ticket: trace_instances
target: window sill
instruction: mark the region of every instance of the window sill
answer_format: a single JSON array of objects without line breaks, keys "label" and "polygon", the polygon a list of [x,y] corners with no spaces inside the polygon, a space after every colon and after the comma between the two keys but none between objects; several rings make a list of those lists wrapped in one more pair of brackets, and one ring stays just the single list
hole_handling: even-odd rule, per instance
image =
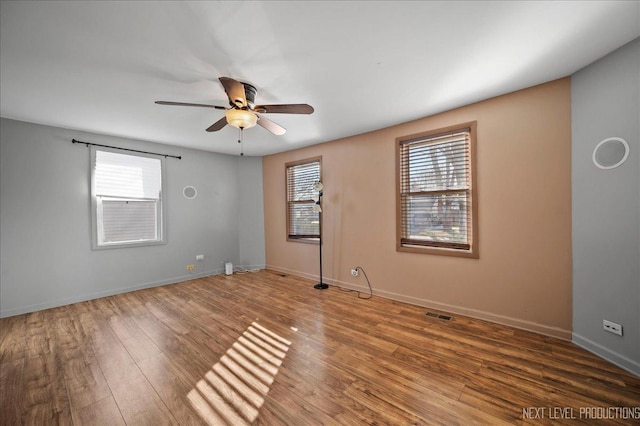
[{"label": "window sill", "polygon": [[151,246],[164,245],[168,243],[163,240],[156,240],[154,241],[142,241],[138,242],[118,243],[101,245],[93,244],[92,247],[93,250],[105,250],[126,248],[139,247]]},{"label": "window sill", "polygon": [[296,242],[301,243],[318,245],[319,243],[319,238],[291,238],[287,237],[287,242]]},{"label": "window sill", "polygon": [[465,250],[445,248],[443,247],[427,247],[415,245],[401,245],[397,244],[396,251],[401,252],[425,254],[468,258],[477,259],[479,258],[479,254],[477,249]]}]

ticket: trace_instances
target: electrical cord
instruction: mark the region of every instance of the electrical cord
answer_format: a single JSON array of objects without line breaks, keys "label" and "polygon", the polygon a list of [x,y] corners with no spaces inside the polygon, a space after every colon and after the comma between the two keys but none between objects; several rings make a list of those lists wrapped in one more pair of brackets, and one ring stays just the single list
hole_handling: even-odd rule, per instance
[{"label": "electrical cord", "polygon": [[358,266],[355,269],[363,272],[369,288],[369,293],[368,297],[362,297],[362,292],[357,290],[347,289],[339,287],[337,288],[341,291],[348,292],[356,292],[359,299],[367,300],[372,298],[373,294],[372,293],[372,288],[369,280],[365,270],[362,267]]},{"label": "electrical cord", "polygon": [[[368,285],[369,290],[369,294],[367,297],[363,297],[361,291],[349,289],[344,288],[336,286],[340,291],[349,292],[356,292],[359,299],[367,300],[372,298],[373,294],[372,293],[372,288],[368,277],[365,270],[360,266],[358,266],[354,269],[362,271],[364,275]],[[234,266],[234,270],[233,273],[239,275],[250,273],[255,273],[260,272],[260,268],[252,269],[247,269],[243,267],[238,266]]]}]

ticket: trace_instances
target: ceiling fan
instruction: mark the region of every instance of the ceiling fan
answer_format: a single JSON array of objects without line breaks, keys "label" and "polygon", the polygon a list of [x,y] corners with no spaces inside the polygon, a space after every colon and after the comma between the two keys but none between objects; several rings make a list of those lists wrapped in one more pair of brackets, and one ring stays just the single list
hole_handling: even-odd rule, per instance
[{"label": "ceiling fan", "polygon": [[256,87],[250,84],[237,81],[227,77],[220,77],[219,79],[224,88],[229,100],[229,107],[215,105],[164,101],[155,101],[156,104],[165,105],[200,107],[226,110],[225,116],[206,129],[207,133],[221,130],[227,123],[241,130],[253,127],[257,124],[276,135],[282,135],[287,131],[283,127],[261,115],[268,113],[301,114],[310,114],[314,112],[314,108],[307,104],[289,104],[255,105]]}]

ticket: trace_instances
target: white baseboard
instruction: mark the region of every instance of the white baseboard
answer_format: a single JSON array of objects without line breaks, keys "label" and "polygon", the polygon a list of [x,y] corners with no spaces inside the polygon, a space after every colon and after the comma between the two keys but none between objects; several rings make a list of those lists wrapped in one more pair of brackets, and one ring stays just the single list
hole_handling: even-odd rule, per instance
[{"label": "white baseboard", "polygon": [[628,358],[578,334],[573,333],[572,338],[573,343],[592,353],[637,376],[640,376],[640,363]]},{"label": "white baseboard", "polygon": [[[293,275],[304,278],[312,280],[319,280],[319,276],[317,275],[310,274],[299,271],[286,268],[277,266],[269,265],[268,264],[264,267],[268,270],[274,271],[286,274]],[[329,282],[324,276],[323,281]]]},{"label": "white baseboard", "polygon": [[[374,295],[423,307],[435,309],[450,313],[462,315],[492,322],[565,340],[571,340],[572,335],[570,330],[545,325],[525,320],[492,313],[485,311],[423,299],[374,288],[373,293]],[[323,277],[325,283],[366,293],[370,292],[368,287],[358,285],[329,278]],[[276,266],[270,265],[266,265],[267,269],[273,270],[314,280],[319,280],[319,276]]]},{"label": "white baseboard", "polygon": [[480,310],[423,299],[403,295],[385,291],[380,291],[379,294],[383,296],[391,299],[408,303],[415,305],[427,307],[447,312],[505,325],[516,328],[566,340],[571,340],[571,331],[556,327],[549,326],[521,319],[506,316]]},{"label": "white baseboard", "polygon": [[234,263],[234,269],[237,268],[244,270],[250,271],[253,270],[261,270],[265,269],[265,265],[264,264],[252,265],[235,265]]},{"label": "white baseboard", "polygon": [[109,296],[149,288],[178,283],[207,276],[216,275],[223,273],[225,269],[216,269],[197,273],[189,274],[164,280],[137,285],[128,287],[124,287],[80,295],[70,298],[60,299],[37,304],[4,310],[0,311],[0,318],[9,317],[67,305]]}]

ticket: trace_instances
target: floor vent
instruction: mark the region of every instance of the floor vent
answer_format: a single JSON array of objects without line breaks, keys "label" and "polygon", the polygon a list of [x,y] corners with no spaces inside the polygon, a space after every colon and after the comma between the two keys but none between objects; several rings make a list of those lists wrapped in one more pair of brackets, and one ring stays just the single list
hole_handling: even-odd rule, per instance
[{"label": "floor vent", "polygon": [[435,313],[431,312],[427,312],[426,315],[426,316],[435,318],[440,319],[445,321],[449,321],[453,318],[451,316]]}]

